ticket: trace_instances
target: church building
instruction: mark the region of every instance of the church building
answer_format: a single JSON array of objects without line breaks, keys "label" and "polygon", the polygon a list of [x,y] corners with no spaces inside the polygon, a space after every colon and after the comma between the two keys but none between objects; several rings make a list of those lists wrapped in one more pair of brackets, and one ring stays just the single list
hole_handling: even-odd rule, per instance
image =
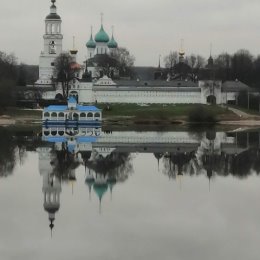
[{"label": "church building", "polygon": [[[40,55],[39,64],[39,78],[34,85],[41,93],[41,98],[50,100],[61,99],[65,99],[73,95],[79,103],[142,103],[175,104],[187,103],[196,104],[206,104],[210,103],[219,104],[225,104],[231,102],[236,102],[240,91],[248,91],[249,87],[238,81],[227,82],[223,83],[215,80],[194,80],[194,75],[188,78],[189,71],[185,62],[185,53],[182,47],[179,56],[179,62],[175,67],[175,74],[170,77],[166,80],[161,79],[148,81],[139,79],[131,80],[121,80],[117,77],[118,72],[113,63],[115,61],[114,56],[118,49],[118,44],[115,39],[113,29],[110,37],[104,29],[103,20],[103,15],[101,15],[101,25],[97,34],[93,37],[92,27],[90,37],[86,44],[87,61],[85,65],[81,65],[77,63],[77,51],[74,47],[71,51],[63,52],[62,45],[63,36],[61,30],[62,19],[57,13],[56,0],[51,0],[50,12],[45,19],[45,33],[43,36],[43,50]],[[69,83],[68,95],[66,97],[61,83],[57,81],[57,76],[55,70],[55,61],[61,53],[66,53],[72,56],[72,61],[71,66],[74,71],[74,77]],[[184,76],[183,70],[187,72]]]}]

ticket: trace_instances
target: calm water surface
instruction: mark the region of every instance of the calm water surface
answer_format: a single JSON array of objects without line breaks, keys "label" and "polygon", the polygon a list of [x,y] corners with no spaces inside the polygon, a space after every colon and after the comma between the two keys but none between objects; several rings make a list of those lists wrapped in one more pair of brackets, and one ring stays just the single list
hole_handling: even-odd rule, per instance
[{"label": "calm water surface", "polygon": [[260,223],[260,172],[259,133],[255,131],[249,132],[198,132],[105,132],[95,129],[43,129],[43,131],[13,131],[6,129],[0,129],[0,204],[1,208],[0,221],[0,259],[61,259],[153,259],[259,259]]}]

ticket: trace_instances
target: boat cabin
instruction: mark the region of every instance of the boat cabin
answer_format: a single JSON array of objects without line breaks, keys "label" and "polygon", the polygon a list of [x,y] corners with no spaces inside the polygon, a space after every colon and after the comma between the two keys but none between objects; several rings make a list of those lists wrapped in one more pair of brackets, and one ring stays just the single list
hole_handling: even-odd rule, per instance
[{"label": "boat cabin", "polygon": [[56,125],[71,125],[77,124],[92,125],[96,125],[101,123],[102,119],[102,111],[96,107],[95,106],[91,106],[79,105],[74,97],[70,97],[68,100],[68,104],[66,105],[53,105],[49,106],[46,108],[44,108],[42,118],[43,123],[47,124]]}]

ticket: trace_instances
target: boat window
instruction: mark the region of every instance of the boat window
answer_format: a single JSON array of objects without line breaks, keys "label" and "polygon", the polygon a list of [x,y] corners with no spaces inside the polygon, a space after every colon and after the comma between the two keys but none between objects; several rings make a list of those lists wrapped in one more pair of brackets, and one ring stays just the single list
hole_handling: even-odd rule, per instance
[{"label": "boat window", "polygon": [[74,119],[78,119],[79,115],[76,113],[74,113],[73,116]]},{"label": "boat window", "polygon": [[100,113],[95,113],[95,117],[100,117]]},{"label": "boat window", "polygon": [[50,116],[49,112],[45,112],[44,115],[44,117],[49,117]]},{"label": "boat window", "polygon": [[60,131],[58,132],[59,136],[63,136],[64,135],[64,131]]},{"label": "boat window", "polygon": [[49,136],[50,132],[49,134],[49,131],[44,131],[44,136]]},{"label": "boat window", "polygon": [[86,117],[86,114],[85,113],[81,113],[80,116],[81,117]]},{"label": "boat window", "polygon": [[87,116],[88,117],[93,117],[93,114],[92,113],[88,113]]},{"label": "boat window", "polygon": [[60,112],[59,115],[59,117],[64,117],[64,113],[62,112]]},{"label": "boat window", "polygon": [[51,131],[51,135],[54,136],[58,135],[57,134],[57,131]]},{"label": "boat window", "polygon": [[57,117],[57,113],[55,112],[54,111],[51,115],[51,117]]}]

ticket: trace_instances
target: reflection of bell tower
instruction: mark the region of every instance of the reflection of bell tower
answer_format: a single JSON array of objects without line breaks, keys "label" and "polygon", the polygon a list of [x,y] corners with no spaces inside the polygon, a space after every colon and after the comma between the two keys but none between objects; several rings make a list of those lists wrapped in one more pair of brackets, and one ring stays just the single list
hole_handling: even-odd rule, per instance
[{"label": "reflection of bell tower", "polygon": [[60,206],[61,181],[60,179],[53,175],[53,169],[55,162],[56,158],[54,157],[52,153],[52,149],[49,147],[41,147],[37,149],[37,151],[39,155],[39,169],[40,173],[43,178],[43,185],[42,189],[44,196],[44,205],[43,203],[44,208],[49,214],[50,226],[51,230],[53,229],[54,225],[53,223],[55,219],[55,213],[59,210]]},{"label": "reflection of bell tower", "polygon": [[61,183],[60,179],[50,174],[45,174],[43,177],[43,188],[42,190],[44,194],[44,208],[49,214],[50,226],[51,230],[53,229],[54,225],[53,223],[55,219],[55,213],[59,210],[60,206]]}]

